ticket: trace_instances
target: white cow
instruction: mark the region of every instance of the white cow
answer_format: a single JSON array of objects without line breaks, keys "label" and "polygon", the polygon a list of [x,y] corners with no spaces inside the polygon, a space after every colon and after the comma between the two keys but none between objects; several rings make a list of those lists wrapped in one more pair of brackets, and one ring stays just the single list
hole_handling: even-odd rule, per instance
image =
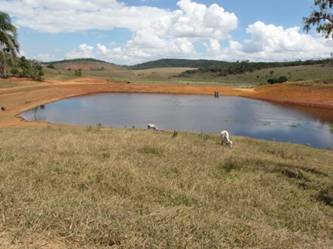
[{"label": "white cow", "polygon": [[147,129],[158,130],[157,126],[154,124],[150,123],[147,125]]},{"label": "white cow", "polygon": [[224,130],[222,131],[221,131],[220,135],[221,145],[226,145],[230,147],[231,149],[233,145],[233,143],[230,138],[229,132],[225,130]]}]

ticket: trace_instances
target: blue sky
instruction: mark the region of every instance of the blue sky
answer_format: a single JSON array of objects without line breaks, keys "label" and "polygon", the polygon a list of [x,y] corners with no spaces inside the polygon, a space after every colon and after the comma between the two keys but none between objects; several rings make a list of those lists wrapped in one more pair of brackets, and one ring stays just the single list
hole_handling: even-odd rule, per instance
[{"label": "blue sky", "polygon": [[93,57],[121,64],[132,64],[160,58],[201,58],[225,60],[240,60],[269,61],[320,58],[328,57],[333,50],[332,40],[323,39],[315,33],[305,34],[302,29],[302,18],[311,12],[313,1],[309,0],[218,0],[123,0],[36,0],[32,1],[24,0],[0,0],[0,9],[9,13],[12,17],[14,22],[19,28],[19,39],[23,54],[30,58],[34,58],[45,61],[67,58],[88,57]]}]

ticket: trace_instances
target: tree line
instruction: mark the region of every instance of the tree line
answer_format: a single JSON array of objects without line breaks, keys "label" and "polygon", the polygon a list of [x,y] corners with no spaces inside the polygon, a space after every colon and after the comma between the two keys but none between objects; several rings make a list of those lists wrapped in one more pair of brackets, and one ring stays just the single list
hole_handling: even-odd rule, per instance
[{"label": "tree line", "polygon": [[212,75],[217,76],[223,77],[228,75],[237,74],[241,74],[249,72],[253,72],[257,70],[272,68],[281,67],[289,67],[294,66],[309,65],[326,64],[330,62],[329,58],[324,60],[312,60],[302,61],[280,62],[268,62],[270,63],[262,62],[252,62],[248,61],[234,62],[211,62],[207,61],[207,64],[201,65],[198,69],[192,70],[188,70],[184,72],[179,75],[181,77],[187,77],[191,76],[195,74],[204,74],[208,73]]}]

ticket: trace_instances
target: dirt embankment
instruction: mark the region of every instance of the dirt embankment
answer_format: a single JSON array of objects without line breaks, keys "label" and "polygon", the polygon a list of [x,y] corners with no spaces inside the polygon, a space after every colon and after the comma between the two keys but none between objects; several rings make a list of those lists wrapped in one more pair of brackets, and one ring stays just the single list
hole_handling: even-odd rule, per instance
[{"label": "dirt embankment", "polygon": [[[31,108],[47,103],[61,99],[75,96],[99,93],[116,92],[149,93],[191,94],[199,94],[212,95],[216,90],[222,95],[246,97],[265,100],[288,104],[297,104],[301,106],[308,106],[333,109],[333,87],[316,87],[308,86],[280,85],[246,89],[242,88],[236,88],[224,86],[212,85],[158,84],[138,84],[114,83],[104,80],[89,78],[82,78],[74,80],[61,82],[59,81],[48,81],[37,84],[35,82],[17,81],[15,87],[0,89],[0,106],[5,107],[5,111],[0,111],[0,127],[22,125],[37,125],[37,123],[32,123],[24,122],[16,116],[22,112]],[[39,126],[44,124],[38,123]]]},{"label": "dirt embankment", "polygon": [[303,106],[317,107],[320,108],[333,109],[333,86],[305,86],[286,84],[277,84],[279,85],[259,87],[255,89],[256,90],[247,96],[248,97],[277,102],[287,104],[295,104]]}]

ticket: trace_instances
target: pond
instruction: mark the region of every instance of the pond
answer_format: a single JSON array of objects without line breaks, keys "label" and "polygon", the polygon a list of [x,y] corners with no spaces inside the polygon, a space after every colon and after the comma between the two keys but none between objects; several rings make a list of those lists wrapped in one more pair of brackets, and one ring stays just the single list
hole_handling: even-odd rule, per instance
[{"label": "pond", "polygon": [[155,123],[160,129],[209,133],[217,133],[224,129],[230,131],[232,135],[246,136],[255,138],[280,141],[303,144],[320,148],[333,148],[333,134],[330,128],[330,121],[327,117],[333,117],[333,110],[315,110],[308,108],[295,109],[294,107],[274,104],[268,102],[238,97],[231,97],[225,96],[218,98],[210,96],[184,95],[156,94],[140,94],[108,93],[86,96],[76,97],[59,101],[22,113],[24,119],[32,121],[39,120],[65,124],[82,125],[94,125],[101,124],[105,126],[146,128],[148,123]]}]

